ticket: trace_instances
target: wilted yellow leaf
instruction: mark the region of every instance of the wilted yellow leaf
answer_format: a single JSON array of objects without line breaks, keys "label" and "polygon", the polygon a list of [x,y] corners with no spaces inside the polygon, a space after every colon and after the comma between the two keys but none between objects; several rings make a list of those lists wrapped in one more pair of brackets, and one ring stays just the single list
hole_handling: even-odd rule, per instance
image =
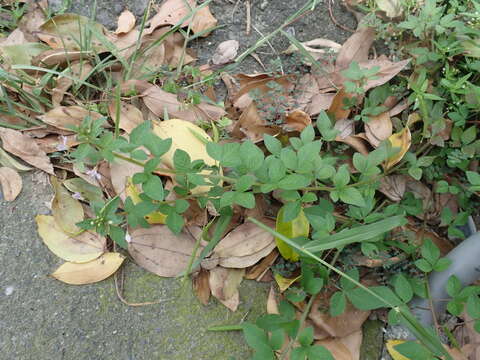
[{"label": "wilted yellow leaf", "polygon": [[55,176],[50,177],[55,194],[52,203],[52,213],[56,223],[61,230],[69,234],[76,234],[81,230],[75,225],[84,219],[84,213],[83,208],[79,201],[73,198],[70,193],[66,190]]},{"label": "wilted yellow leaf", "polygon": [[385,161],[384,166],[385,169],[389,169],[400,161],[409,149],[411,145],[411,134],[409,128],[405,127],[401,131],[390,136],[388,139],[393,149],[398,149],[398,151],[396,152]]},{"label": "wilted yellow leaf", "polygon": [[[212,166],[216,164],[216,161],[208,155],[206,148],[206,142],[211,142],[212,140],[208,134],[202,129],[193,123],[179,119],[171,119],[154,125],[153,130],[156,135],[163,139],[172,138],[172,145],[167,153],[162,156],[162,162],[170,168],[174,168],[174,154],[177,149],[180,149],[188,153],[192,161],[197,160],[203,160],[208,165]],[[198,186],[192,190],[192,194],[196,194],[206,192],[210,189],[210,186]],[[211,171],[206,170],[201,172],[203,174],[209,174]]]},{"label": "wilted yellow leaf", "polygon": [[[284,217],[285,207],[282,207],[277,215],[276,224],[276,231],[290,239],[295,238],[301,236],[307,237],[309,234],[310,226],[307,218],[304,213],[302,208],[299,214],[296,218],[288,222],[284,222]],[[297,261],[299,258],[299,254],[296,252],[287,244],[282,240],[278,238],[275,238],[280,253],[286,260]]]},{"label": "wilted yellow leaf", "polygon": [[57,256],[67,261],[78,263],[83,263],[91,261],[97,258],[104,253],[106,240],[105,238],[95,233],[86,231],[76,236],[71,236],[63,232],[56,223],[52,216],[38,215],[35,219],[37,223],[39,235],[50,250]]},{"label": "wilted yellow leaf", "polygon": [[80,285],[94,283],[105,279],[112,275],[121,265],[124,261],[125,257],[119,253],[106,253],[95,260],[85,263],[78,264],[78,263],[67,262],[60,266],[51,276],[62,282],[74,285]]},{"label": "wilted yellow leaf", "polygon": [[278,285],[281,292],[283,292],[286,290],[301,277],[300,275],[294,278],[286,278],[277,273],[275,273],[274,276],[274,278]]},{"label": "wilted yellow leaf", "polygon": [[410,359],[402,355],[397,351],[393,348],[396,346],[401,344],[405,342],[405,340],[388,340],[386,344],[387,349],[390,355],[393,359],[394,360],[412,360],[414,359]]},{"label": "wilted yellow leaf", "polygon": [[[127,182],[125,189],[126,194],[130,197],[133,203],[136,204],[142,202],[140,196],[140,192],[129,176]],[[155,211],[145,216],[146,221],[150,224],[165,224],[166,219],[166,215],[158,211]]]}]

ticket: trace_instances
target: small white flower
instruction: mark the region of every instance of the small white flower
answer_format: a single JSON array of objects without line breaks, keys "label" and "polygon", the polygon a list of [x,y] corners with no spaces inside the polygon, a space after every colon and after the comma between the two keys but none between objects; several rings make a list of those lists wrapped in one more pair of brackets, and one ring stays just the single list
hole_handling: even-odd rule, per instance
[{"label": "small white flower", "polygon": [[72,197],[75,199],[80,200],[84,200],[80,193],[78,192],[76,192],[72,194]]},{"label": "small white flower", "polygon": [[126,231],[125,240],[127,243],[131,243],[132,239],[129,233],[127,232]]},{"label": "small white flower", "polygon": [[86,171],[86,174],[91,177],[97,180],[101,180],[101,174],[98,173],[97,170],[93,169]]},{"label": "small white flower", "polygon": [[56,145],[56,149],[59,151],[65,151],[69,149],[69,146],[67,144],[67,140],[68,140],[66,136],[61,135],[60,138],[62,141],[63,142]]}]

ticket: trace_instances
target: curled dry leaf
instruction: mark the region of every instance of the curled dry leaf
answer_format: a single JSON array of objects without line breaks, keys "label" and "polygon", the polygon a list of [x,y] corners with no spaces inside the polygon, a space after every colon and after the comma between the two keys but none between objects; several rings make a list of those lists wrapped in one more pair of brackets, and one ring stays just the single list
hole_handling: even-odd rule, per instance
[{"label": "curled dry leaf", "polygon": [[387,159],[384,164],[384,169],[389,169],[399,162],[400,162],[410,147],[411,145],[411,134],[409,128],[405,127],[401,131],[390,136],[388,139],[393,149],[397,149],[395,153],[389,157]]},{"label": "curled dry leaf", "polygon": [[407,179],[404,175],[390,175],[380,178],[380,184],[378,190],[388,197],[390,200],[398,202],[402,199],[406,189],[406,185]]},{"label": "curled dry leaf", "polygon": [[[219,242],[215,248],[212,257],[218,257],[220,266],[231,268],[244,268],[255,264],[261,259],[269,254],[275,247],[275,243],[273,235],[252,223],[248,222],[241,225],[232,231]],[[273,222],[268,225],[274,227]]]},{"label": "curled dry leaf", "polygon": [[80,126],[84,119],[88,116],[92,117],[95,121],[103,116],[99,113],[90,111],[82,107],[78,106],[59,106],[38,117],[38,118],[44,122],[60,129],[69,130],[74,126]]},{"label": "curled dry leaf", "polygon": [[243,278],[246,269],[228,269],[218,266],[210,270],[209,282],[212,294],[216,298],[224,305],[232,311],[236,311],[239,304],[239,293],[238,288]]},{"label": "curled dry leaf", "polygon": [[20,175],[13,169],[9,167],[0,167],[0,183],[3,196],[4,200],[11,201],[15,200],[21,191],[22,187],[22,179]]},{"label": "curled dry leaf", "polygon": [[358,63],[367,61],[370,48],[375,38],[375,32],[374,28],[367,26],[360,26],[356,31],[356,32],[349,37],[342,46],[337,56],[335,65],[336,69],[345,69],[354,61]]},{"label": "curled dry leaf", "polygon": [[248,269],[246,275],[245,273],[245,278],[249,280],[255,279],[256,281],[260,281],[260,280],[270,267],[275,261],[279,255],[278,251],[274,249],[271,253],[264,258],[257,264]]},{"label": "curled dry leaf", "polygon": [[53,166],[45,152],[41,150],[32,137],[27,136],[16,130],[5,128],[0,128],[0,138],[2,141],[2,145],[3,149],[10,153],[19,157],[26,162],[50,174],[54,174]]},{"label": "curled dry leaf", "polygon": [[356,96],[355,94],[351,94],[346,92],[343,86],[338,93],[334,97],[332,101],[328,110],[328,113],[333,116],[336,121],[347,119],[350,116],[351,108],[346,106],[345,103],[346,100],[349,100]]},{"label": "curled dry leaf", "polygon": [[[121,101],[120,104],[119,123],[119,127],[124,130],[129,134],[134,128],[141,124],[144,120],[142,112],[135,106],[131,104]],[[116,121],[116,101],[111,101],[108,107],[110,117]]]},{"label": "curled dry leaf", "polygon": [[209,272],[205,270],[201,269],[197,274],[193,276],[193,287],[196,295],[202,304],[207,305],[209,301],[211,293],[210,285],[209,280]]},{"label": "curled dry leaf", "polygon": [[0,165],[11,168],[18,171],[19,172],[23,172],[28,171],[33,169],[22,164],[9,155],[0,147]]},{"label": "curled dry leaf", "polygon": [[[141,228],[130,230],[131,241],[128,247],[129,252],[137,264],[149,271],[163,277],[175,277],[187,269],[189,262],[194,250],[195,240],[185,230],[178,235],[173,234],[166,225],[155,225],[147,229]],[[199,252],[203,249],[200,247]]]},{"label": "curled dry leaf", "polygon": [[280,132],[280,128],[276,126],[271,126],[267,125],[266,121],[261,117],[257,108],[255,102],[251,102],[249,106],[245,109],[235,124],[231,134],[233,136],[240,139],[247,138],[255,143],[263,140],[263,135],[266,134],[272,135],[276,135]]},{"label": "curled dry leaf", "polygon": [[236,40],[228,40],[222,42],[218,45],[212,58],[212,63],[216,65],[222,65],[227,63],[231,61],[236,57],[239,47],[239,42]]},{"label": "curled dry leaf", "polygon": [[[311,55],[314,60],[318,60],[325,54],[329,51],[335,53],[339,51],[342,47],[342,45],[328,39],[319,38],[300,43],[307,52]],[[296,45],[292,44],[283,52],[286,54],[290,54],[301,51]],[[307,58],[305,63],[308,65],[311,65],[311,62]],[[328,50],[322,49],[327,48]]]},{"label": "curled dry leaf", "polygon": [[[79,51],[69,50],[61,48],[62,49],[51,50],[51,49],[43,52],[32,59],[32,65],[44,67],[48,67],[58,65],[63,65],[68,64],[69,68],[74,66],[76,61],[88,58],[94,54],[90,51]],[[87,63],[86,61],[83,62]]]},{"label": "curled dry leaf", "polygon": [[277,302],[275,290],[273,286],[271,286],[269,292],[267,300],[267,306],[266,304],[268,314],[281,314],[279,313],[278,304]]},{"label": "curled dry leaf", "polygon": [[122,34],[127,33],[135,27],[136,18],[135,17],[133,13],[128,10],[124,10],[120,15],[117,21],[117,29],[115,30],[115,34]]},{"label": "curled dry leaf", "polygon": [[299,109],[297,109],[288,113],[285,119],[285,123],[283,126],[284,129],[288,131],[296,131],[300,132],[308,126],[312,124],[312,121],[309,115],[305,112]]},{"label": "curled dry leaf", "polygon": [[93,232],[85,231],[78,235],[74,236],[69,235],[62,231],[57,224],[53,216],[39,215],[35,218],[37,225],[39,234],[46,246],[57,256],[67,261],[77,263],[83,263],[91,261],[102,255],[106,249],[106,239],[98,234]]},{"label": "curled dry leaf", "polygon": [[334,98],[335,98],[336,94],[327,93],[323,94],[324,93],[320,93],[313,95],[310,102],[307,106],[305,110],[310,116],[314,116],[319,114],[322,110],[325,111],[329,109],[330,108]]},{"label": "curled dry leaf", "polygon": [[387,140],[392,134],[393,129],[393,125],[390,117],[389,112],[385,112],[376,116],[369,116],[370,120],[365,124],[365,133],[368,140],[373,147],[378,147],[382,141]]},{"label": "curled dry leaf", "polygon": [[59,180],[55,176],[51,176],[50,179],[55,194],[51,206],[53,217],[60,229],[68,234],[77,234],[80,230],[76,224],[84,219],[84,213],[83,208],[80,202],[72,197],[70,193],[64,188]]},{"label": "curled dry leaf", "polygon": [[175,94],[168,93],[157,86],[152,86],[142,93],[142,97],[145,104],[154,114],[160,117],[164,116],[166,110],[170,118],[178,118],[195,123],[201,121],[217,121],[225,115],[225,110],[217,106],[205,103],[202,103],[198,105],[188,105],[180,102]]},{"label": "curled dry leaf", "polygon": [[109,252],[102,255],[96,259],[85,263],[77,263],[67,262],[60,266],[51,276],[65,283],[75,285],[80,285],[93,283],[101,281],[107,278],[117,271],[123,262],[125,258],[124,256],[118,253]]}]

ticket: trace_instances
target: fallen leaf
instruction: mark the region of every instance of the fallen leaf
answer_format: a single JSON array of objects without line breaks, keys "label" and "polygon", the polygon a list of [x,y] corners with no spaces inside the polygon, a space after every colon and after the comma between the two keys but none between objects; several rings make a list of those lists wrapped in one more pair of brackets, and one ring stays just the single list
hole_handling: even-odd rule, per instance
[{"label": "fallen leaf", "polygon": [[279,314],[278,303],[277,303],[275,290],[273,286],[271,286],[269,292],[267,300],[266,311],[267,309],[267,314]]},{"label": "fallen leaf", "polygon": [[117,29],[115,30],[115,34],[120,34],[127,33],[135,27],[135,25],[136,19],[134,14],[127,9],[126,8],[120,15],[117,21]]},{"label": "fallen leaf", "polygon": [[79,201],[73,198],[69,192],[64,188],[59,180],[55,176],[51,176],[50,179],[55,194],[51,206],[53,217],[60,229],[70,235],[79,233],[81,230],[76,224],[84,219],[84,213],[83,208]]},{"label": "fallen leaf", "polygon": [[0,167],[0,182],[1,188],[3,195],[4,200],[11,201],[15,200],[21,191],[22,187],[22,179],[20,175],[13,169],[9,167]]},{"label": "fallen leaf", "polygon": [[[139,125],[144,122],[143,114],[137,107],[131,104],[121,101],[120,104],[119,123],[119,127],[124,130],[129,134],[133,129]],[[116,122],[116,101],[111,101],[108,107],[110,117]]]},{"label": "fallen leaf", "polygon": [[336,94],[327,93],[323,94],[324,93],[320,93],[314,95],[305,110],[310,116],[314,116],[319,114],[321,111],[325,111],[329,109],[330,108],[334,98],[335,98]]},{"label": "fallen leaf", "polygon": [[44,151],[42,151],[32,138],[16,130],[5,128],[0,128],[0,138],[2,141],[2,145],[3,149],[10,153],[19,157],[26,162],[50,174],[54,174],[53,167],[49,158]]},{"label": "fallen leaf", "polygon": [[402,1],[396,0],[376,0],[377,5],[380,10],[385,12],[388,17],[391,18],[395,18],[401,16],[403,13],[403,5]]},{"label": "fallen leaf", "polygon": [[[165,34],[172,28],[168,27],[163,27],[156,30],[150,35],[144,39],[144,45],[147,46],[156,42],[158,42],[158,39],[163,38],[160,44],[153,47],[145,52],[145,55],[152,54],[145,59],[141,59],[146,62],[146,67],[152,68],[156,65],[160,66],[162,64],[167,65],[173,69],[177,68],[179,65],[181,60],[183,59],[182,64],[185,65],[192,62],[196,59],[189,53],[189,49],[184,50],[184,46],[185,38],[180,33],[175,32],[165,37]],[[149,59],[149,57],[155,56],[155,53],[158,59]],[[163,50],[158,48],[163,46]]]},{"label": "fallen leaf", "polygon": [[22,164],[9,155],[0,147],[0,165],[11,168],[18,171],[19,172],[23,172],[28,171],[33,169]]},{"label": "fallen leaf", "polygon": [[39,234],[46,246],[57,256],[67,261],[77,263],[83,263],[91,261],[102,255],[106,249],[106,239],[98,234],[93,232],[85,231],[78,235],[74,236],[69,235],[62,231],[57,224],[53,216],[39,215],[35,218],[37,225]]},{"label": "fallen leaf", "polygon": [[377,148],[381,142],[388,139],[392,134],[393,129],[393,125],[388,111],[375,116],[369,116],[369,121],[365,125],[365,133],[368,140],[373,147]]},{"label": "fallen leaf", "polygon": [[51,67],[57,65],[68,65],[68,68],[65,70],[71,70],[70,68],[77,64],[76,62],[88,64],[87,59],[94,54],[90,51],[77,51],[60,48],[54,50],[50,49],[43,52],[36,56],[32,60],[32,65],[43,67]]},{"label": "fallen leaf", "polygon": [[404,175],[390,175],[380,178],[380,184],[378,190],[388,197],[390,200],[398,202],[403,198],[406,189],[406,185],[407,179]]},{"label": "fallen leaf", "polygon": [[54,16],[40,26],[39,30],[36,34],[40,39],[48,44],[51,48],[56,49],[63,48],[69,50],[81,50],[87,36],[91,37],[89,45],[98,52],[101,52],[105,50],[101,42],[92,35],[87,33],[89,27],[93,27],[102,34],[106,34],[107,30],[102,25],[95,23],[89,18],[76,14],[66,13]]},{"label": "fallen leaf", "polygon": [[72,78],[80,80],[78,81],[85,81],[88,77],[93,69],[93,66],[89,62],[83,61],[75,61],[77,62],[72,62],[68,68],[71,78],[61,76],[57,78],[57,82],[55,88],[52,89],[52,101],[54,108],[60,106],[67,91],[75,82]]},{"label": "fallen leaf", "polygon": [[274,276],[274,278],[278,286],[279,286],[280,292],[284,292],[286,290],[293,284],[302,277],[301,276],[301,275],[291,278],[286,278],[281,275],[277,273],[275,273]]},{"label": "fallen leaf", "polygon": [[34,140],[43,152],[44,151],[47,154],[59,151],[67,150],[79,144],[80,143],[77,138],[76,135],[72,135],[60,136],[52,134],[42,138],[38,138]]},{"label": "fallen leaf", "polygon": [[28,1],[28,7],[26,7],[26,11],[18,22],[17,25],[19,29],[21,29],[28,41],[39,41],[35,33],[38,29],[46,20],[46,16],[48,8],[48,4],[47,0],[43,0],[39,1]]},{"label": "fallen leaf", "polygon": [[[141,228],[134,229],[129,231],[131,239],[128,248],[130,254],[137,264],[149,271],[163,277],[175,277],[187,269],[189,262],[194,250],[195,240],[185,230],[178,235],[173,234],[166,225],[154,225],[147,229]],[[201,251],[202,247],[198,249]]]},{"label": "fallen leaf", "polygon": [[[342,45],[328,39],[318,38],[300,43],[305,50],[311,55],[314,60],[318,60],[322,58],[327,52],[336,53],[341,49]],[[284,52],[286,54],[290,54],[298,52],[303,53],[295,44],[291,44]],[[303,59],[303,60],[306,65],[311,65],[311,61],[307,58]],[[328,50],[322,49],[327,48]]]},{"label": "fallen leaf", "polygon": [[201,269],[197,274],[193,276],[193,288],[197,297],[203,305],[208,305],[209,299],[210,299],[211,291],[209,281],[209,272],[205,270]]},{"label": "fallen leaf", "polygon": [[51,276],[65,283],[75,285],[83,285],[98,282],[107,278],[117,271],[123,262],[125,258],[124,256],[118,253],[109,252],[92,261],[84,263],[77,263],[67,262],[60,266]]},{"label": "fallen leaf", "polygon": [[296,131],[300,132],[308,126],[312,124],[312,120],[308,114],[301,110],[297,109],[288,113],[285,119],[283,127],[286,131]]},{"label": "fallen leaf", "polygon": [[210,272],[209,282],[212,294],[216,298],[224,305],[232,311],[236,311],[239,304],[239,295],[238,288],[243,278],[246,269],[228,269],[217,266],[213,269]]},{"label": "fallen leaf", "polygon": [[[213,166],[218,163],[208,155],[205,142],[200,139],[203,139],[208,142],[212,141],[209,135],[202,129],[191,122],[179,119],[171,119],[154,124],[153,132],[162,139],[172,139],[172,144],[169,150],[162,157],[162,163],[173,170],[174,166],[174,155],[177,149],[187,152],[190,157],[191,161],[199,160],[203,160],[206,165]],[[192,194],[197,194],[205,192],[210,189],[210,185],[202,185],[196,187],[192,190]],[[210,174],[212,170],[203,170],[200,174]]]},{"label": "fallen leaf", "polygon": [[403,343],[407,341],[403,340],[397,340],[389,339],[391,340],[387,340],[386,345],[388,352],[393,359],[394,360],[413,360],[406,357],[400,354],[394,347]]},{"label": "fallen leaf", "polygon": [[402,160],[403,157],[409,149],[411,145],[411,134],[409,128],[405,127],[401,131],[390,136],[388,139],[393,149],[397,149],[397,152],[390,156],[384,163],[384,167],[386,170],[389,169]]},{"label": "fallen leaf", "polygon": [[343,87],[337,92],[332,101],[328,110],[328,113],[333,116],[336,121],[343,120],[348,118],[352,108],[346,106],[345,102],[358,95],[347,93]]},{"label": "fallen leaf", "polygon": [[128,179],[133,177],[137,173],[143,172],[144,168],[141,166],[122,159],[115,159],[115,161],[110,164],[110,174],[112,185],[116,193],[120,198],[124,202],[127,197],[126,191],[126,186],[128,182]]},{"label": "fallen leaf", "polygon": [[250,140],[255,143],[263,140],[264,134],[275,135],[279,133],[280,129],[276,127],[267,126],[266,121],[260,116],[256,106],[255,102],[251,102],[249,106],[245,109],[235,124],[231,134],[235,137],[242,139],[246,137]]},{"label": "fallen leaf", "polygon": [[211,32],[206,30],[213,29],[217,24],[217,20],[210,11],[208,6],[206,6],[199,10],[198,10],[193,19],[191,27],[194,34],[201,34],[202,37],[207,37]]},{"label": "fallen leaf", "polygon": [[89,116],[95,120],[99,119],[103,116],[99,113],[90,111],[82,107],[78,106],[59,106],[49,111],[43,115],[38,117],[39,119],[48,124],[56,127],[60,129],[68,130],[72,130],[72,127],[77,127],[81,125],[85,118],[85,117]]},{"label": "fallen leaf", "polygon": [[2,67],[6,70],[10,70],[12,65],[31,65],[32,59],[43,52],[49,49],[46,45],[39,43],[23,43],[23,44],[4,46],[0,46],[0,55],[2,55],[2,61],[3,59]]},{"label": "fallen leaf", "polygon": [[375,30],[373,27],[365,26],[360,26],[344,43],[339,51],[335,64],[335,69],[346,69],[353,61],[360,63],[368,60],[368,55],[372,44],[375,39]]},{"label": "fallen leaf", "polygon": [[[310,230],[310,226],[309,222],[302,209],[299,213],[297,217],[292,220],[286,222],[284,221],[285,211],[285,207],[282,207],[277,215],[276,222],[276,231],[281,234],[291,239],[302,236],[303,237],[308,237]],[[282,240],[278,238],[275,238],[276,243],[279,251],[284,259],[294,261],[298,261],[299,257],[298,253]]]},{"label": "fallen leaf", "polygon": [[277,250],[274,249],[271,253],[264,258],[257,264],[248,269],[245,275],[246,280],[251,280],[255,279],[258,282],[273,264],[277,258],[279,254]]},{"label": "fallen leaf", "polygon": [[146,106],[156,115],[160,117],[164,116],[166,110],[170,118],[178,118],[195,123],[205,121],[217,121],[225,115],[225,110],[217,106],[205,103],[202,103],[198,105],[186,104],[180,102],[175,94],[169,93],[156,86],[152,86],[142,93],[142,98]]},{"label": "fallen leaf", "polygon": [[23,32],[18,28],[13,31],[2,41],[0,43],[1,46],[14,45],[18,45],[23,44],[28,42],[25,38],[25,36]]},{"label": "fallen leaf", "polygon": [[220,43],[217,47],[212,57],[212,63],[216,65],[222,65],[227,63],[231,61],[236,57],[239,46],[239,42],[236,40],[228,40]]},{"label": "fallen leaf", "polygon": [[71,178],[64,181],[63,184],[70,192],[75,193],[80,195],[82,199],[86,200],[90,202],[100,202],[105,201],[101,188],[93,185],[89,183],[83,179],[78,177],[79,178]]},{"label": "fallen leaf", "polygon": [[336,141],[345,143],[349,145],[357,151],[363,155],[368,156],[369,152],[366,143],[363,138],[358,135],[351,135],[353,136],[348,136],[344,138],[342,138],[338,136],[335,140]]}]

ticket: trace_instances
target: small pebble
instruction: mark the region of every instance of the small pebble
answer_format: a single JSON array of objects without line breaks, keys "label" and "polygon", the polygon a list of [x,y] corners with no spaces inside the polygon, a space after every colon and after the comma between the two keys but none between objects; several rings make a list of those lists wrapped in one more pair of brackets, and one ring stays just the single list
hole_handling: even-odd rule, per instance
[{"label": "small pebble", "polygon": [[14,290],[14,287],[12,286],[7,286],[5,289],[5,295],[8,296],[12,294]]}]

